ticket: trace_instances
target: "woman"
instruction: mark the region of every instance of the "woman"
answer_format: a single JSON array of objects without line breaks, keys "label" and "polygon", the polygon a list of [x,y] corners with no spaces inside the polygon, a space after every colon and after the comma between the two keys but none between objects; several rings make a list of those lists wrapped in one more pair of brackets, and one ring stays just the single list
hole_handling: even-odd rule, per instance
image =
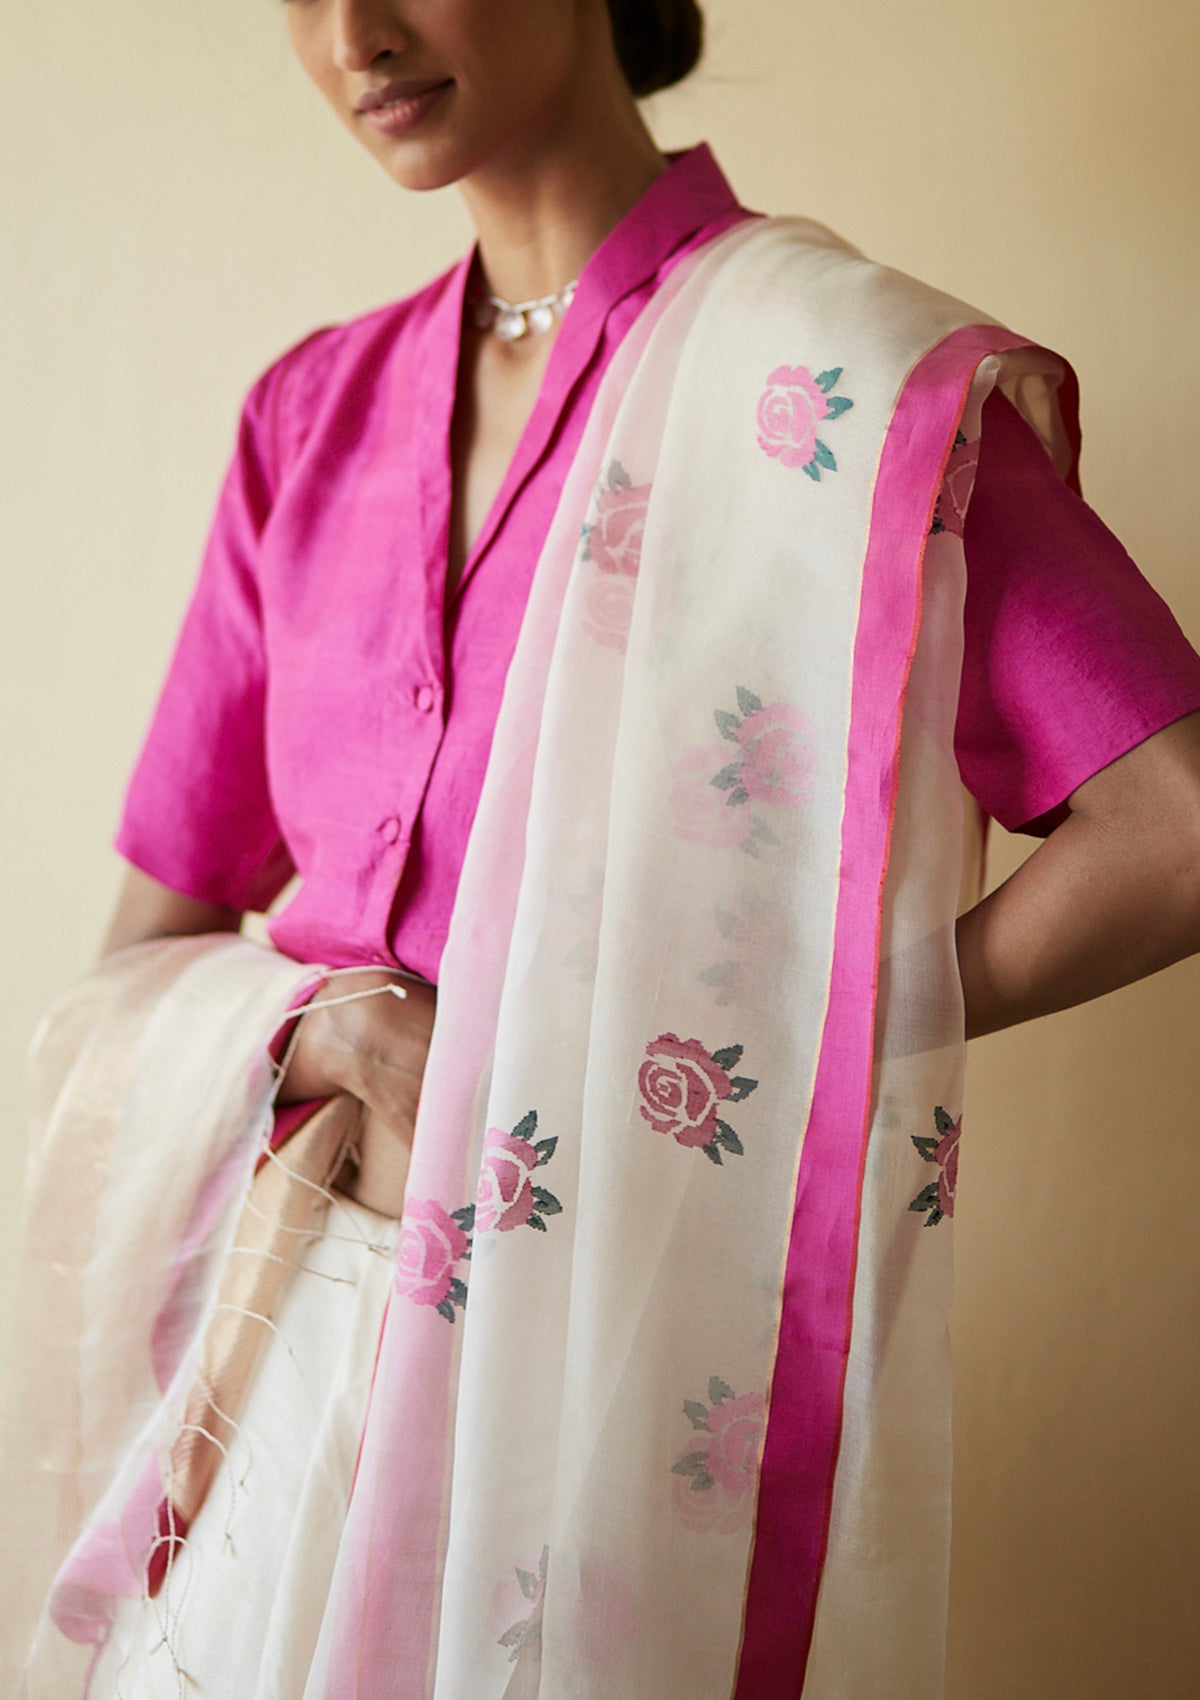
[{"label": "woman", "polygon": [[[868,265],[824,231],[751,219],[703,150],[664,160],[633,99],[687,71],[700,41],[691,5],[305,0],[287,11],[297,53],[340,116],[405,188],[460,184],[479,234],[477,256],[406,303],[309,339],[254,387],[193,607],[130,794],[119,842],[131,865],[96,988],[58,1023],[65,1052],[122,1016],[126,1104],[184,1091],[181,1042],[206,1105],[181,1120],[196,1169],[138,1274],[162,1406],[109,1420],[119,1467],[79,1489],[78,1522],[29,1666],[28,1693],[65,1693],[64,1671],[99,1693],[173,1693],[183,1674],[211,1692],[363,1695],[932,1694],[945,1583],[946,1481],[932,1465],[914,1482],[905,1449],[945,1421],[946,1234],[957,1154],[962,1029],[978,1034],[1098,995],[1200,947],[1194,816],[1200,781],[1200,664],[996,385],[1036,414],[1064,367],[964,308]],[[1049,834],[1019,874],[957,921],[960,771],[990,814]],[[326,974],[344,970],[296,1027],[269,1136],[252,1055]],[[300,871],[304,886],[272,926],[281,961],[216,947]],[[305,1241],[305,1271],[268,1298],[238,1288],[247,1250],[282,1268],[290,1234]],[[1087,551],[1088,609],[1067,576],[1044,588],[1046,535]],[[250,1314],[273,1335],[251,1378],[240,1324],[223,1350],[219,1322]],[[1054,629],[1060,690],[1047,700],[1044,638],[1032,688],[1027,633]],[[293,1202],[308,1187],[335,1197],[320,1237]],[[1070,401],[1044,427],[1069,471]],[[743,388],[757,406],[735,463],[724,420],[745,417]],[[364,1110],[351,1142],[312,1105]],[[72,1110],[96,1088],[88,1073],[63,1093]],[[263,1202],[277,1173],[299,1188]]]}]

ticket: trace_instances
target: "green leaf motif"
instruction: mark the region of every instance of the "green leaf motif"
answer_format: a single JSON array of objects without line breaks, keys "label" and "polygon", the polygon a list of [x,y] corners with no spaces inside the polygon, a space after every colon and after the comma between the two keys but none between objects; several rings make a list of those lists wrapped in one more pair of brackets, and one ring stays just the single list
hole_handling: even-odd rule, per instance
[{"label": "green leaf motif", "polygon": [[609,472],[609,481],[610,489],[614,491],[632,488],[633,481],[629,474],[624,467],[618,460],[614,460],[611,464]]},{"label": "green leaf motif", "polygon": [[727,1400],[733,1400],[736,1396],[733,1389],[719,1377],[714,1375],[710,1379],[708,1386],[709,1397],[713,1404],[719,1404]]},{"label": "green leaf motif", "polygon": [[562,1212],[562,1206],[557,1197],[541,1186],[534,1186],[531,1191],[538,1209],[548,1215],[554,1215]]},{"label": "green leaf motif", "polygon": [[448,1299],[459,1306],[465,1306],[467,1300],[468,1290],[465,1284],[462,1280],[455,1278],[451,1280],[448,1292]]},{"label": "green leaf motif", "polygon": [[672,1472],[684,1476],[693,1476],[706,1472],[707,1452],[702,1449],[685,1455],[672,1466]]},{"label": "green leaf motif", "polygon": [[732,1154],[744,1155],[744,1147],[735,1131],[724,1121],[718,1120],[717,1127],[717,1132],[714,1137],[715,1141]]},{"label": "green leaf motif", "polygon": [[701,984],[715,988],[723,994],[717,999],[718,1005],[733,1001],[733,991],[737,978],[737,967],[731,960],[712,964],[698,974],[697,978]]},{"label": "green leaf motif", "polygon": [[751,836],[770,846],[778,846],[781,841],[778,836],[761,816],[755,816],[752,822],[751,829]]},{"label": "green leaf motif", "polygon": [[714,1485],[713,1479],[706,1470],[695,1476],[690,1485],[690,1490],[696,1492],[705,1491]]},{"label": "green leaf motif", "polygon": [[550,1161],[555,1152],[558,1141],[557,1135],[535,1143],[534,1148],[538,1155],[538,1159],[535,1167],[543,1166]]},{"label": "green leaf motif", "polygon": [[837,462],[832,452],[822,440],[816,438],[814,450],[815,458],[820,465],[831,471],[837,471]]},{"label": "green leaf motif", "polygon": [[686,1400],[683,1406],[684,1412],[688,1417],[694,1429],[708,1432],[708,1411],[706,1406],[696,1400]]},{"label": "green leaf motif", "polygon": [[937,1160],[935,1155],[937,1147],[940,1143],[940,1139],[936,1136],[928,1135],[913,1135],[911,1140],[926,1162],[933,1162]]},{"label": "green leaf motif", "polygon": [[940,1135],[944,1135],[953,1129],[954,1122],[943,1107],[937,1106],[934,1111],[935,1124]]},{"label": "green leaf motif", "polygon": [[760,712],[764,706],[761,699],[755,694],[739,684],[736,688],[737,699],[742,715],[748,715]]},{"label": "green leaf motif", "polygon": [[912,1211],[938,1210],[939,1184],[936,1180],[926,1186],[910,1204],[908,1208]]},{"label": "green leaf motif", "polygon": [[451,1323],[455,1322],[455,1308],[451,1301],[447,1298],[440,1302],[436,1308],[438,1313]]},{"label": "green leaf motif", "polygon": [[717,929],[721,936],[731,940],[739,940],[745,933],[745,921],[739,916],[718,906],[714,910],[714,918]]},{"label": "green leaf motif", "polygon": [[710,1161],[719,1166],[723,1166],[723,1160],[714,1140],[701,1148]]},{"label": "green leaf motif", "polygon": [[471,1234],[474,1229],[476,1206],[473,1204],[451,1213],[451,1219],[457,1222],[466,1234]]},{"label": "green leaf motif", "polygon": [[523,1642],[526,1631],[526,1623],[522,1621],[510,1627],[498,1640],[498,1644],[505,1647],[517,1647]]},{"label": "green leaf motif", "polygon": [[717,788],[727,790],[739,786],[741,771],[741,761],[740,759],[729,764],[721,770],[711,779],[710,784]]},{"label": "green leaf motif", "polygon": [[732,741],[737,741],[737,731],[741,724],[740,717],[727,710],[714,709],[714,717],[718,728],[722,736]]},{"label": "green leaf motif", "polygon": [[820,482],[820,470],[815,461],[811,461],[804,465],[802,469],[814,482]]},{"label": "green leaf motif", "polygon": [[523,1140],[530,1141],[537,1128],[537,1112],[531,1109],[516,1125],[512,1130],[512,1136]]},{"label": "green leaf motif", "polygon": [[516,1566],[516,1575],[522,1592],[526,1598],[532,1600],[535,1596],[540,1578],[533,1573]]},{"label": "green leaf motif", "polygon": [[744,1101],[757,1087],[759,1081],[748,1077],[734,1076],[731,1081],[733,1089],[729,1095],[729,1101],[736,1102]]},{"label": "green leaf motif", "polygon": [[836,419],[855,406],[852,400],[843,396],[834,396],[829,399],[828,406],[828,418]]},{"label": "green leaf motif", "polygon": [[744,1052],[744,1046],[740,1044],[734,1044],[723,1048],[711,1054],[713,1062],[727,1072],[738,1064]]},{"label": "green leaf motif", "polygon": [[732,806],[739,806],[749,801],[749,793],[743,786],[739,785],[727,796],[726,801],[727,805]]},{"label": "green leaf motif", "polygon": [[835,386],[842,374],[843,368],[839,367],[825,371],[816,376],[815,382],[823,392],[827,393]]},{"label": "green leaf motif", "polygon": [[532,1213],[527,1219],[527,1225],[542,1232],[547,1232],[546,1224],[542,1218],[537,1213]]}]

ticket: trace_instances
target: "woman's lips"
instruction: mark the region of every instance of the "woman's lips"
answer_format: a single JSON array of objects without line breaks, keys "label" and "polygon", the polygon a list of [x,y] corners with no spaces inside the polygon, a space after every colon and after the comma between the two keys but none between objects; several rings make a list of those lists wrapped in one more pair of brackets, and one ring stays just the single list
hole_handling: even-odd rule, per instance
[{"label": "woman's lips", "polygon": [[384,134],[395,135],[406,133],[419,124],[452,84],[451,80],[425,81],[395,81],[365,95],[355,106],[356,115]]}]

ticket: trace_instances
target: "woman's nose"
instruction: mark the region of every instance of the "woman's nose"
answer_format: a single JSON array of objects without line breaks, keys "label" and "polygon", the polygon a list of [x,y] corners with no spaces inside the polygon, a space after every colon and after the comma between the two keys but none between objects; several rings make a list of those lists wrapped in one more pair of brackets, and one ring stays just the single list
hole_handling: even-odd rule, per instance
[{"label": "woman's nose", "polygon": [[395,0],[333,0],[333,58],[342,71],[359,72],[368,70],[383,53],[402,51],[408,44],[408,36],[399,17]]}]

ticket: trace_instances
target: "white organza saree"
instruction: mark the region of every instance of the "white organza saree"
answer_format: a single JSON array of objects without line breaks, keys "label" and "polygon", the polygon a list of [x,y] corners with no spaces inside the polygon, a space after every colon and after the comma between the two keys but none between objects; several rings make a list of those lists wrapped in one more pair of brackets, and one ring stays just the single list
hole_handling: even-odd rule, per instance
[{"label": "white organza saree", "polygon": [[[1068,476],[1074,447],[1070,373],[1056,357],[797,220],[740,225],[679,268],[629,334],[598,399],[537,571],[502,706],[439,980],[437,1014],[400,1224],[320,1194],[261,1328],[265,1340],[237,1410],[189,1421],[270,1118],[265,1042],[310,969],[230,939],[146,947],[96,972],[51,1016],[42,1044],[20,1397],[53,1388],[54,1423],[9,1423],[10,1550],[30,1552],[24,1616],[13,1607],[10,1692],[46,1700],[190,1694],[301,1700],[933,1700],[941,1693],[949,1538],[951,1225],[963,1089],[962,1013],[952,934],[963,874],[963,799],[953,752],[965,572],[961,539],[985,396],[1002,382]],[[187,1538],[173,1542],[159,1512],[189,1425],[223,1446]]]}]

